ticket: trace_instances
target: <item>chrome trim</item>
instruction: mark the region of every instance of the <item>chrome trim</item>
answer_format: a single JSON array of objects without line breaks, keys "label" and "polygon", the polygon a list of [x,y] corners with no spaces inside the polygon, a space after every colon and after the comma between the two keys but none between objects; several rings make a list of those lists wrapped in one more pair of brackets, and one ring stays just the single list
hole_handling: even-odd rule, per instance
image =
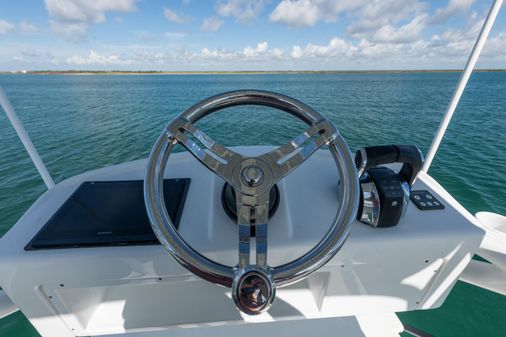
[{"label": "chrome trim", "polygon": [[362,148],[358,151],[360,152],[361,160],[359,167],[356,169],[358,169],[357,174],[359,178],[364,174],[366,166],[367,166],[367,153],[365,149],[366,148]]},{"label": "chrome trim", "polygon": [[[425,157],[422,152],[417,146],[416,148],[420,155],[422,166],[422,167],[424,166],[425,158]],[[416,181],[417,178],[420,172],[424,170],[420,169],[416,176],[414,178],[410,185],[410,187],[413,186]],[[409,199],[409,197],[407,198]],[[409,200],[408,201],[409,204]]]},{"label": "chrome trim", "polygon": [[403,201],[402,210],[400,218],[401,219],[404,217],[407,211],[410,201],[410,190],[411,192],[410,185],[405,181],[404,180],[401,184],[401,185],[403,192]]},{"label": "chrome trim", "polygon": [[367,224],[377,227],[379,219],[381,206],[380,198],[377,189],[376,185],[366,172],[362,177],[360,183],[362,191],[362,212],[360,216],[360,221]]},{"label": "chrome trim", "polygon": [[262,182],[264,174],[263,170],[259,167],[255,165],[250,165],[242,170],[241,174],[242,182],[251,187],[253,187],[257,186]]},{"label": "chrome trim", "polygon": [[192,106],[183,112],[180,116],[189,122],[194,123],[212,113],[219,110],[234,106],[247,105],[260,105],[274,108],[285,111],[298,118],[309,125],[314,124],[323,119],[323,116],[307,105],[290,97],[277,93],[267,91],[255,90],[239,90],[224,93],[210,97]]},{"label": "chrome trim", "polygon": [[267,265],[267,245],[268,227],[267,227],[269,208],[269,200],[255,207],[255,230],[256,252],[256,265],[263,268]]},{"label": "chrome trim", "polygon": [[[169,123],[154,145],[147,163],[144,185],[144,194],[147,213],[156,236],[167,251],[182,265],[192,272],[210,282],[233,288],[233,294],[242,288],[236,284],[246,272],[254,270],[268,287],[269,305],[253,308],[236,301],[238,308],[249,314],[267,310],[274,297],[276,287],[286,285],[307,277],[331,259],[345,242],[358,209],[359,187],[357,173],[351,153],[346,143],[333,124],[305,104],[284,95],[263,91],[246,90],[226,93],[209,98],[191,107]],[[236,193],[239,230],[238,264],[234,266],[224,266],[203,256],[186,243],[175,228],[168,214],[164,203],[162,183],[167,161],[176,143],[180,143],[209,169],[230,184]],[[336,163],[338,173],[339,199],[336,216],[329,230],[318,244],[302,257],[281,266],[271,267],[267,265],[267,227],[269,204],[269,192],[276,183],[300,165],[323,145],[328,145]],[[267,106],[285,111],[307,123],[309,128],[290,142],[270,152],[257,157],[244,157],[216,143],[193,125],[201,118],[226,107],[252,104]],[[262,178],[252,184],[242,178],[245,168],[253,166],[262,172]],[[256,263],[250,264],[251,226],[255,226],[256,238]],[[251,213],[255,211],[255,224],[251,220]]]}]

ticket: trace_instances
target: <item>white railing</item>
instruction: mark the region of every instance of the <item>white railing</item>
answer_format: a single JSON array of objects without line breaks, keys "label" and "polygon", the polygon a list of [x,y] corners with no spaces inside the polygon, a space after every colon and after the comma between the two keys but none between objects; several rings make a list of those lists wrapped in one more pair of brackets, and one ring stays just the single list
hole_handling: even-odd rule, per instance
[{"label": "white railing", "polygon": [[3,108],[7,116],[14,128],[18,136],[22,142],[31,159],[38,171],[48,189],[52,188],[55,184],[47,169],[34,146],[31,140],[18,117],[14,109],[10,103],[5,93],[0,86],[0,104]]},{"label": "white railing", "polygon": [[430,167],[436,153],[442,140],[453,115],[468,81],[486,41],[503,1],[504,0],[495,0],[492,5],[487,17],[483,25],[477,40],[473,48],[463,72],[460,78],[454,93],[451,99],[446,112],[441,122],[426,156],[422,169],[426,173]]}]

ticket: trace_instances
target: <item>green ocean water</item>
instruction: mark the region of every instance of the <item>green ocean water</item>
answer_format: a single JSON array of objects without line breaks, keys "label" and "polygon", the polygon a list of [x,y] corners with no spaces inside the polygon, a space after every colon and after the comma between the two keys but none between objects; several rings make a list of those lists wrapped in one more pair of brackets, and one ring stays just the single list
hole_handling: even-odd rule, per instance
[{"label": "green ocean water", "polygon": [[[459,77],[458,73],[387,73],[381,74],[197,75],[115,75],[111,76],[25,75],[0,75],[0,82],[56,182],[89,170],[146,157],[162,128],[172,117],[199,100],[224,91],[249,88],[275,91],[292,96],[310,105],[335,123],[354,151],[361,146],[395,143],[416,144],[426,153]],[[473,74],[430,172],[450,193],[472,213],[485,210],[506,214],[506,94],[506,72],[488,72]],[[440,309],[398,314],[402,321],[438,336],[506,336],[506,297],[459,282]],[[0,236],[4,234],[44,191],[45,187],[4,114],[0,112]],[[261,108],[240,107],[231,114],[220,113],[202,123],[202,128],[214,139],[226,145],[282,144],[303,129],[302,125],[281,113]],[[0,336],[39,336],[20,312],[0,320]]]}]

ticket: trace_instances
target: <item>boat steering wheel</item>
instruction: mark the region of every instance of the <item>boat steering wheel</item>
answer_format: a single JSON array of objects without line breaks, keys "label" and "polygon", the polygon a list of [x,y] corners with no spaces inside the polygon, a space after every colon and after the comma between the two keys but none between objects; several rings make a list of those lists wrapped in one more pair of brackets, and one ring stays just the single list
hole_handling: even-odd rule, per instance
[{"label": "boat steering wheel", "polygon": [[[258,314],[268,310],[274,300],[276,288],[290,284],[309,276],[329,261],[342,246],[348,235],[358,207],[359,189],[356,169],[348,146],[333,124],[310,107],[292,98],[272,92],[252,90],[243,90],[224,93],[199,102],[183,112],[168,124],[154,145],[147,163],[144,185],[145,204],[152,228],[161,244],[179,263],[198,276],[210,282],[231,288],[234,302],[241,311],[247,314]],[[227,266],[208,259],[185,242],[172,223],[165,206],[163,194],[163,176],[169,156],[177,142],[183,146],[205,166],[233,187],[236,198],[239,241],[237,266]],[[332,225],[319,243],[303,256],[283,265],[272,267],[267,264],[267,229],[270,190],[275,184],[305,161],[318,149],[324,145],[328,146],[335,160],[338,172],[336,180],[340,179],[337,213]],[[305,122],[309,127],[288,143],[270,152],[254,157],[244,156],[216,143],[194,125],[200,119],[222,109],[241,105],[261,105],[285,111]],[[256,263],[250,263],[251,226],[255,226]]]}]

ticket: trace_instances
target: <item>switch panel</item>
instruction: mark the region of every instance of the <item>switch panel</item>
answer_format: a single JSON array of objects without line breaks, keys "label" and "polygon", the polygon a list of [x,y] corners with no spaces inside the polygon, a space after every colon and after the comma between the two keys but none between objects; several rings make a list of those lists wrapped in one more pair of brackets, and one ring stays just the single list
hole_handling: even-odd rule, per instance
[{"label": "switch panel", "polygon": [[426,190],[412,190],[410,196],[411,201],[421,210],[430,210],[445,209],[444,205],[434,196],[430,192]]}]

